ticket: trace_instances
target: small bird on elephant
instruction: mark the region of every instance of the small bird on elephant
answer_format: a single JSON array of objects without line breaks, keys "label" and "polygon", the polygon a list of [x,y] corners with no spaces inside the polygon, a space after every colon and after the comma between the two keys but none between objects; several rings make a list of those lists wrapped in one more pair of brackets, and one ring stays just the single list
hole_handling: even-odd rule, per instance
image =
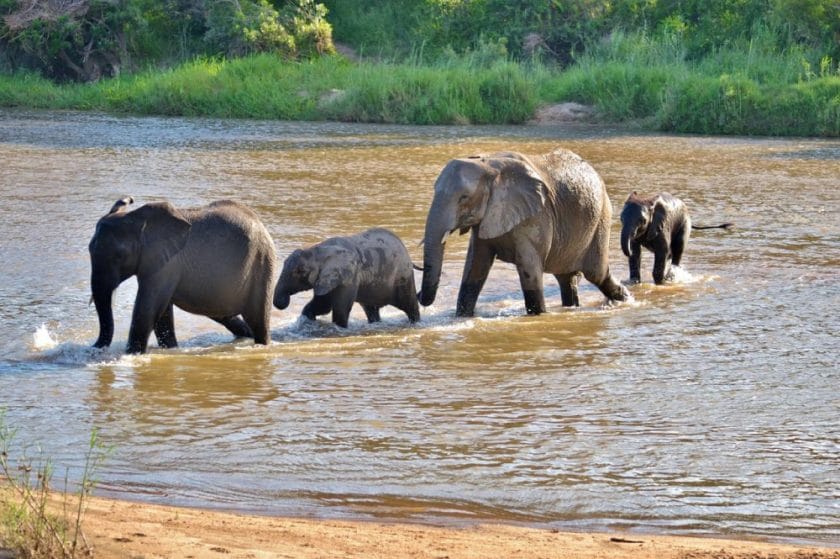
[{"label": "small bird on elephant", "polygon": [[[621,246],[623,253],[629,258],[630,278],[631,283],[640,283],[641,246],[654,253],[653,279],[657,286],[673,278],[672,266],[679,266],[692,229],[692,224],[686,204],[677,197],[665,192],[648,197],[641,197],[634,191],[628,196],[620,216],[622,225],[621,238]],[[694,226],[693,229],[729,229],[733,227],[732,222],[708,226]]]}]

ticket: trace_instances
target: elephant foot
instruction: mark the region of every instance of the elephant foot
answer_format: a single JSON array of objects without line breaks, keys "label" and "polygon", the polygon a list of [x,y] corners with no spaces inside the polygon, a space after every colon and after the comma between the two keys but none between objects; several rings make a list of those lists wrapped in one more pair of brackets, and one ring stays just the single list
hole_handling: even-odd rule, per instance
[{"label": "elephant foot", "polygon": [[529,315],[538,315],[546,312],[545,304],[543,294],[541,290],[529,290],[523,290],[525,302],[526,312]]},{"label": "elephant foot", "polygon": [[622,285],[609,276],[605,281],[598,285],[599,288],[610,301],[623,302],[633,299],[630,293],[624,285]]}]

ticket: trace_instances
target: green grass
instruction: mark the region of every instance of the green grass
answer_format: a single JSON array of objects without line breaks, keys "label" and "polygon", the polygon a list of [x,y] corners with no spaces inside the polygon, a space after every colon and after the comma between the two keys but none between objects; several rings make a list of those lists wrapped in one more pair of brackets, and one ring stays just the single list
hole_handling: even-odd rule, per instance
[{"label": "green grass", "polygon": [[231,60],[195,60],[167,70],[151,71],[92,84],[57,85],[32,75],[0,76],[0,106],[108,111],[117,113],[297,120],[327,120],[411,124],[465,124],[522,123],[529,119],[540,104],[573,101],[596,106],[602,119],[613,122],[636,120],[651,128],[667,131],[710,134],[840,136],[840,69],[836,63],[796,49],[780,53],[759,41],[720,50],[699,61],[687,60],[679,40],[616,34],[565,70],[532,63],[516,63],[504,59],[484,60],[467,56],[447,58],[436,63],[404,62],[350,62],[338,56],[293,63],[266,54]]},{"label": "green grass", "polygon": [[104,446],[96,429],[92,430],[77,494],[72,499],[67,490],[68,478],[64,480],[65,490],[54,498],[51,487],[53,468],[51,460],[42,456],[30,457],[27,445],[16,442],[17,430],[10,427],[5,421],[5,409],[0,409],[0,550],[12,550],[16,557],[34,559],[59,557],[69,559],[93,556],[93,551],[83,534],[82,525],[87,502],[94,488],[96,471],[103,463],[111,449]]},{"label": "green grass", "polygon": [[643,35],[625,36],[619,34],[600,50],[595,49],[580,59],[577,64],[565,72],[553,73],[538,71],[539,98],[543,102],[575,101],[595,105],[605,119],[612,121],[644,119],[648,126],[657,130],[704,134],[840,136],[840,66],[825,57],[817,65],[809,62],[815,55],[798,49],[779,52],[765,42],[757,41],[721,50],[699,61],[687,60],[678,42],[666,39],[652,40]]},{"label": "green grass", "polygon": [[484,69],[467,64],[430,67],[409,64],[350,63],[339,57],[327,57],[305,62],[288,62],[267,54],[227,61],[196,60],[165,71],[144,73],[88,85],[57,85],[30,75],[0,76],[0,105],[61,109],[89,109],[138,114],[301,120],[335,120],[410,124],[503,123],[523,123],[534,111],[537,100],[520,66],[502,61]]}]

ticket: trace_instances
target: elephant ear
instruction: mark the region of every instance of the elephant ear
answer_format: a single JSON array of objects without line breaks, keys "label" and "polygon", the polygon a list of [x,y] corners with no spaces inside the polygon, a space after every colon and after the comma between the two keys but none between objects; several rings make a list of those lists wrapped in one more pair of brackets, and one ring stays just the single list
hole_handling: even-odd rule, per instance
[{"label": "elephant ear", "polygon": [[184,215],[168,202],[147,204],[131,213],[131,217],[139,222],[141,246],[141,252],[138,273],[142,275],[152,275],[160,269],[185,247],[188,239],[191,225]]},{"label": "elephant ear", "polygon": [[498,237],[510,231],[520,223],[536,214],[544,208],[547,195],[547,186],[537,171],[528,161],[521,159],[503,158],[487,161],[500,172],[490,184],[490,193],[486,210],[480,224],[478,232],[480,238],[487,239]]},{"label": "elephant ear", "polygon": [[650,242],[664,235],[664,229],[667,218],[667,209],[665,204],[661,197],[656,197],[651,207],[651,220],[647,230],[646,240]]},{"label": "elephant ear", "polygon": [[328,294],[339,286],[352,284],[356,280],[357,258],[354,252],[344,247],[329,246],[331,247],[322,247],[324,253],[320,256],[323,260],[318,276],[314,283],[314,294],[319,297]]}]

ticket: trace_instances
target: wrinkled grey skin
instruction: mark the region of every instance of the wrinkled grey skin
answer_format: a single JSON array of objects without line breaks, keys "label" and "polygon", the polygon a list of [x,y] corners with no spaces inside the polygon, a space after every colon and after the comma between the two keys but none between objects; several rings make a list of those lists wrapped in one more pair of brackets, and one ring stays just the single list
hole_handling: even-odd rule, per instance
[{"label": "wrinkled grey skin", "polygon": [[692,229],[728,229],[734,225],[730,223],[705,226],[693,226],[686,205],[678,198],[666,192],[646,198],[641,197],[634,191],[627,199],[621,214],[622,229],[621,236],[621,245],[623,253],[629,258],[630,278],[631,283],[640,283],[641,246],[654,253],[653,281],[659,285],[673,278],[672,266],[679,266]]},{"label": "wrinkled grey skin", "polygon": [[622,230],[621,235],[621,245],[623,253],[629,258],[630,281],[634,283],[640,282],[641,246],[655,253],[653,273],[654,282],[658,285],[674,278],[670,267],[679,265],[691,232],[691,221],[686,205],[679,199],[666,192],[647,198],[640,197],[634,191],[628,198],[621,213]]},{"label": "wrinkled grey skin", "polygon": [[282,310],[288,307],[292,294],[311,289],[315,290],[313,298],[303,309],[302,315],[313,320],[318,316],[332,312],[332,322],[341,327],[347,327],[349,315],[354,302],[360,302],[370,323],[380,321],[380,307],[392,305],[405,312],[412,323],[420,320],[419,307],[415,293],[413,267],[408,251],[400,239],[388,230],[375,228],[354,236],[331,238],[309,248],[295,251],[286,259],[274,292],[274,306]]},{"label": "wrinkled grey skin", "polygon": [[581,274],[597,286],[609,300],[624,301],[629,297],[628,291],[611,276],[608,263],[611,205],[602,179],[588,163],[569,150],[557,149],[550,153],[532,158],[519,153],[505,152],[452,160],[445,167],[435,183],[433,200],[427,218],[424,239],[424,271],[421,291],[418,296],[422,305],[432,305],[437,292],[446,238],[453,230],[472,231],[458,298],[456,315],[472,317],[477,299],[495,258],[516,264],[528,314],[544,313],[543,273],[552,273],[560,284],[563,306],[579,306],[578,283]]},{"label": "wrinkled grey skin", "polygon": [[177,209],[168,202],[150,203],[130,212],[126,211],[133,198],[127,198],[116,202],[108,214],[100,219],[89,245],[92,270],[91,277],[92,296],[99,318],[100,332],[94,347],[109,347],[113,337],[112,293],[121,282],[136,274],[138,285],[126,351],[130,353],[145,353],[150,333],[154,330],[160,347],[177,347],[173,319],[173,305],[191,313],[207,316],[223,325],[237,337],[253,337],[258,344],[268,344],[271,288],[275,267],[274,243],[255,212],[233,201],[220,201],[197,209]]}]

